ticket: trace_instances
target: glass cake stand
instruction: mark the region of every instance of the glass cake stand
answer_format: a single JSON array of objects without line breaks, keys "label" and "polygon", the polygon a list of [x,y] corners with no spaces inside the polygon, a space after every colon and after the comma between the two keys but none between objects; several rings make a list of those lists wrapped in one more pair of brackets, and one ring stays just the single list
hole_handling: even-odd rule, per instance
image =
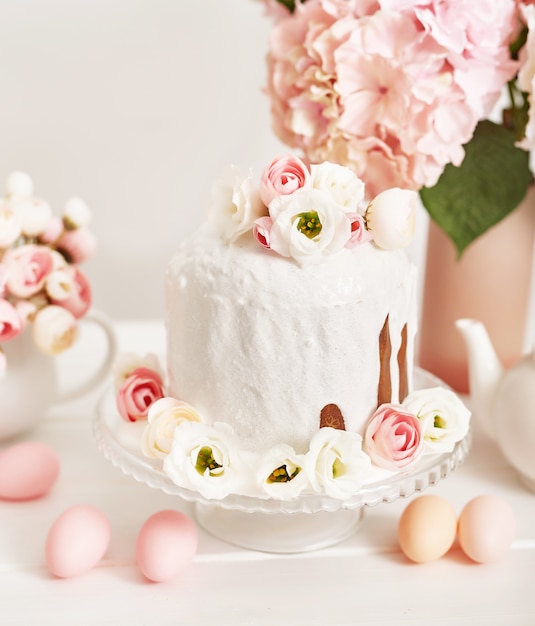
[{"label": "glass cake stand", "polygon": [[[198,493],[176,485],[162,470],[161,461],[145,457],[125,442],[124,429],[129,426],[119,415],[116,409],[113,390],[109,387],[98,404],[93,426],[98,448],[111,463],[136,480],[171,495],[176,495],[194,504],[197,521],[209,533],[231,544],[244,548],[276,553],[292,553],[310,551],[334,545],[352,535],[362,519],[364,507],[392,501],[421,491],[445,478],[465,460],[471,445],[470,433],[455,445],[451,452],[425,456],[409,471],[397,473],[387,479],[365,485],[347,500],[336,499],[315,493],[305,493],[291,501],[231,494],[220,500],[210,500]],[[429,373],[417,368],[415,372],[415,389],[447,385]]]}]

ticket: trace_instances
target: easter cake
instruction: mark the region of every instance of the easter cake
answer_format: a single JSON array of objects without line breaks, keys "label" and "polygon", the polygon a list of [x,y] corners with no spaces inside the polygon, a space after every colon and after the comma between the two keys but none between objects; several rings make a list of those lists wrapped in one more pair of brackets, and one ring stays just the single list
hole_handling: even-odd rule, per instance
[{"label": "easter cake", "polygon": [[453,393],[441,387],[414,391],[413,353],[416,328],[415,268],[403,250],[413,236],[417,195],[411,191],[391,188],[368,201],[363,183],[349,168],[327,162],[309,166],[291,154],[275,158],[256,182],[232,166],[215,188],[206,218],[198,231],[180,246],[169,264],[166,279],[166,373],[150,355],[144,360],[123,360],[116,373],[117,406],[124,419],[143,422],[142,454],[159,462],[163,471],[175,484],[218,500],[230,494],[289,499],[309,492],[337,498],[348,498],[364,485],[412,468],[423,455],[448,451],[468,432],[469,412]]}]

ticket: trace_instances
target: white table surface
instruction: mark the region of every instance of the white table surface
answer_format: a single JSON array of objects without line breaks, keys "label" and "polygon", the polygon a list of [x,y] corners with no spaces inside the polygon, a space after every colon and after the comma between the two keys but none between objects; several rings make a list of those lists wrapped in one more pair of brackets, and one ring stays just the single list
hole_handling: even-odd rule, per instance
[{"label": "white table surface", "polygon": [[[18,439],[45,441],[56,450],[62,463],[60,478],[45,498],[21,503],[0,501],[0,625],[24,624],[213,625],[265,625],[434,624],[504,626],[535,625],[535,495],[522,486],[493,443],[486,439],[475,422],[473,447],[467,461],[450,476],[425,492],[445,496],[459,512],[472,497],[487,493],[503,496],[514,509],[518,529],[511,550],[501,562],[484,565],[473,564],[456,546],[443,559],[423,565],[411,564],[400,551],[396,538],[397,521],[408,500],[399,500],[366,509],[363,521],[354,536],[328,549],[292,555],[267,554],[233,547],[199,529],[199,548],[192,564],[182,577],[165,583],[148,583],[139,572],[134,555],[135,538],[143,522],[154,512],[172,507],[193,516],[192,506],[177,496],[170,496],[135,481],[111,465],[98,450],[91,430],[95,407],[103,389],[84,399],[49,411],[35,430]],[[44,544],[49,527],[61,512],[74,504],[93,504],[109,517],[113,532],[110,548],[99,565],[79,578],[55,579],[44,564]],[[164,353],[164,331],[161,322],[117,322],[120,351]],[[76,356],[71,355],[60,365],[72,375],[85,359],[96,359],[99,346],[89,331]],[[0,442],[0,449],[13,442]]]}]

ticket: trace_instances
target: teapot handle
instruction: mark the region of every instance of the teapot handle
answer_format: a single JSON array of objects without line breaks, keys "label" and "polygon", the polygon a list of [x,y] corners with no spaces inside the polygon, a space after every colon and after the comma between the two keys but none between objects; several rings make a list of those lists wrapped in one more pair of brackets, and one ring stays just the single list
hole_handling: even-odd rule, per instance
[{"label": "teapot handle", "polygon": [[74,385],[61,391],[57,400],[59,404],[82,396],[92,391],[105,380],[109,374],[117,353],[118,346],[116,334],[112,324],[108,317],[103,313],[92,308],[84,317],[80,323],[90,323],[99,326],[103,331],[106,341],[106,351],[100,362],[98,368],[92,372],[89,378],[85,378],[78,382]]}]

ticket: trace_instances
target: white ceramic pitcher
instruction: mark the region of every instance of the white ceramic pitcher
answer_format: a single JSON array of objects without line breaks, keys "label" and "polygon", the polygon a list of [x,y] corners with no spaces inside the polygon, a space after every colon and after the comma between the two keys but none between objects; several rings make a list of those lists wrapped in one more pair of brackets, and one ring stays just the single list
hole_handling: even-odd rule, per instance
[{"label": "white ceramic pitcher", "polygon": [[[116,335],[111,323],[105,315],[96,310],[90,310],[78,323],[83,324],[97,324],[102,330],[106,340],[106,348],[101,357],[95,360],[95,365],[75,376],[76,383],[67,389],[60,388],[57,365],[57,357],[44,354],[35,345],[30,327],[2,347],[7,357],[7,367],[5,372],[0,378],[0,440],[11,438],[32,428],[44,415],[49,408],[57,404],[83,396],[96,388],[107,376],[117,352]],[[68,350],[77,350],[76,343]]]}]

